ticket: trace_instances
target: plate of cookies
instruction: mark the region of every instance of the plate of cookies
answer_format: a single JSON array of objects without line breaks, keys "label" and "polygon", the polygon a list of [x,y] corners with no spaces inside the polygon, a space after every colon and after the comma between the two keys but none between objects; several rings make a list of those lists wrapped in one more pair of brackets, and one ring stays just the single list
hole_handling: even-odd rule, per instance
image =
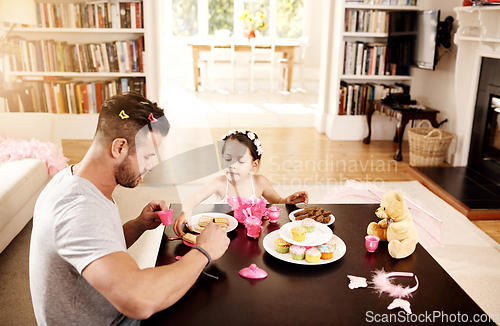
[{"label": "plate of cookies", "polygon": [[307,207],[303,209],[299,209],[292,211],[289,215],[289,219],[292,221],[298,221],[302,220],[306,218],[310,218],[314,220],[319,223],[326,225],[330,225],[334,223],[335,218],[330,211],[327,211],[322,208],[318,208],[315,206],[310,206],[312,207]]},{"label": "plate of cookies", "polygon": [[270,233],[264,238],[263,243],[264,248],[268,253],[274,257],[287,262],[295,264],[308,265],[320,265],[335,262],[344,256],[346,252],[346,246],[342,239],[335,235],[331,235],[329,240],[317,246],[304,246],[291,244],[282,238],[281,239],[279,229]]},{"label": "plate of cookies", "polygon": [[193,215],[191,218],[192,227],[195,232],[201,233],[208,224],[214,222],[212,223],[218,224],[227,232],[233,231],[237,227],[238,223],[236,219],[228,214],[218,213],[205,213]]},{"label": "plate of cookies", "polygon": [[303,221],[299,221],[291,222],[285,224],[280,228],[279,233],[282,238],[286,241],[293,244],[304,246],[316,246],[325,243],[332,237],[333,233],[331,229],[323,224],[318,223],[311,219],[304,219]]}]

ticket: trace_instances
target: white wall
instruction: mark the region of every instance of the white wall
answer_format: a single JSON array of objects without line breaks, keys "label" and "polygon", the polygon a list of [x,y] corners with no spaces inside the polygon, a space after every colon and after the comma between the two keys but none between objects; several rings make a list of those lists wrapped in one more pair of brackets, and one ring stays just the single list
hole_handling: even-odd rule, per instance
[{"label": "white wall", "polygon": [[[462,6],[462,0],[418,0],[419,6],[422,10],[441,10],[440,17],[440,21],[444,21],[447,16],[452,16],[454,19],[454,26],[452,34],[452,45],[447,53],[443,47],[438,48],[439,53],[442,57],[437,64],[434,71],[419,69],[414,69],[414,76],[411,86],[411,96],[424,106],[433,108],[439,110],[438,118],[438,122],[448,118],[448,121],[441,126],[441,129],[457,133],[457,115],[455,97],[455,76],[456,46],[453,42],[453,36],[457,28],[456,14],[452,8]],[[456,147],[456,140],[450,145],[449,156],[447,161],[451,163],[451,157]]]}]

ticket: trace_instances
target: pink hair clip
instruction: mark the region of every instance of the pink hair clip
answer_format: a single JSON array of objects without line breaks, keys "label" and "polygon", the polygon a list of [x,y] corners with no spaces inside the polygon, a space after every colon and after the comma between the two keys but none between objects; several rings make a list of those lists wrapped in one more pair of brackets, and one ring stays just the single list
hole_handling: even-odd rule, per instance
[{"label": "pink hair clip", "polygon": [[125,112],[123,109],[119,114],[120,118],[123,119],[128,119],[129,117]]},{"label": "pink hair clip", "polygon": [[153,113],[151,112],[148,117],[148,119],[152,122],[156,122],[157,120],[153,115]]}]

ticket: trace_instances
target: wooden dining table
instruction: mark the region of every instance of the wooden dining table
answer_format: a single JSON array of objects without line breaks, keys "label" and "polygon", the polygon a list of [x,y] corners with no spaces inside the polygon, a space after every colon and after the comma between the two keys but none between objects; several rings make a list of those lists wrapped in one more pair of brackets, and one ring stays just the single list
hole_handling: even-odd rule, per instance
[{"label": "wooden dining table", "polygon": [[[485,321],[485,325],[495,325],[484,312],[424,248],[419,244],[412,255],[404,259],[393,259],[388,253],[386,242],[381,242],[374,253],[367,252],[365,245],[366,228],[369,222],[378,220],[374,213],[379,206],[375,204],[309,204],[331,211],[336,220],[329,227],[335,235],[344,241],[346,250],[341,258],[322,265],[306,264],[302,265],[276,258],[264,248],[263,243],[267,236],[271,236],[290,220],[288,214],[304,206],[286,205],[276,205],[284,210],[277,223],[273,224],[266,220],[262,224],[263,228],[258,239],[248,238],[244,224],[240,224],[227,234],[231,241],[228,251],[204,270],[218,279],[201,274],[196,282],[181,299],[170,307],[153,315],[147,320],[142,321],[142,325],[338,325],[399,324],[419,321],[425,324],[451,324],[450,320],[467,320],[470,325],[474,319]],[[402,309],[387,310],[393,299],[386,294],[376,293],[372,287],[350,289],[348,275],[364,277],[371,281],[373,271],[382,269],[386,271],[411,272],[418,277],[419,287],[408,300],[411,305],[412,315],[407,315]],[[167,237],[175,235],[171,226],[166,226],[157,259],[157,266],[171,264],[191,249],[179,240],[170,241]],[[247,279],[239,275],[239,270],[254,264],[268,272],[267,278],[257,280]],[[193,214],[216,212],[234,215],[229,205],[215,204],[198,205]],[[392,279],[394,283],[412,287],[416,282],[413,277],[399,277]],[[172,204],[173,216],[179,216],[183,207],[179,204]]]},{"label": "wooden dining table", "polygon": [[[275,52],[283,52],[283,58],[287,59],[288,70],[287,83],[287,91],[290,91],[294,64],[294,56],[295,48],[299,47],[300,43],[289,41],[279,41],[275,43]],[[195,89],[198,92],[199,80],[199,71],[198,60],[202,51],[211,51],[211,43],[207,41],[206,42],[201,41],[197,42],[192,42],[187,45],[192,47],[193,66]],[[239,41],[234,44],[235,52],[250,52],[252,47],[250,41]],[[272,44],[266,44],[262,43],[255,46],[257,48],[265,48],[270,49]],[[231,48],[231,45],[226,43],[222,43],[215,46],[219,48]]]}]

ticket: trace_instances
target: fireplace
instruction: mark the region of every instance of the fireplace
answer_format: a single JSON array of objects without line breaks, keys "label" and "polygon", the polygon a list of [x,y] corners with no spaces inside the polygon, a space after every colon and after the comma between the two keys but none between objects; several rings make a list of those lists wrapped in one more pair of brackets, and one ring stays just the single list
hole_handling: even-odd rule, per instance
[{"label": "fireplace", "polygon": [[496,75],[497,65],[500,69],[500,60],[493,58],[483,57],[482,61],[474,114],[468,163],[469,167],[498,184],[500,184],[500,76]]}]

